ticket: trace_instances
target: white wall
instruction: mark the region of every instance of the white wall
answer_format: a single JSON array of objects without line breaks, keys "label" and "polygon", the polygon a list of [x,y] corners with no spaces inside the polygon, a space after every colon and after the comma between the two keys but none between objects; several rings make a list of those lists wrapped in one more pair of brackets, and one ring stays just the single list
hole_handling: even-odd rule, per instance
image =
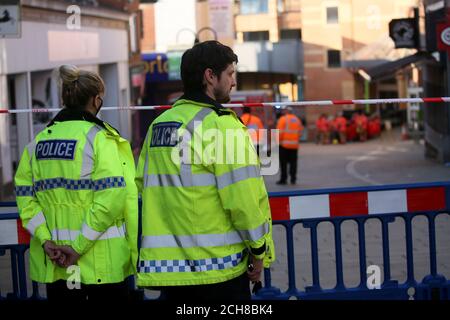
[{"label": "white wall", "polygon": [[21,38],[15,39],[4,39],[5,47],[4,59],[6,59],[6,64],[5,68],[0,68],[0,73],[7,74],[41,70],[49,70],[65,63],[80,65],[111,63],[122,61],[128,61],[128,41],[127,30],[82,27],[82,30],[68,30],[65,25],[24,21],[22,24],[22,34]]},{"label": "white wall", "polygon": [[[111,98],[108,102],[109,106],[125,105],[129,104],[128,57],[128,30],[84,27],[80,30],[68,30],[64,24],[58,24],[23,21],[21,38],[0,39],[0,108],[10,108],[7,101],[8,91],[6,80],[6,75],[13,75],[16,85],[15,97],[18,108],[31,108],[32,95],[41,98],[45,89],[45,80],[52,70],[63,64],[74,64],[83,69],[99,72],[101,65],[109,65],[111,69],[106,80]],[[3,182],[9,182],[12,177],[11,156],[12,146],[17,144],[19,154],[24,147],[33,137],[33,131],[39,131],[39,125],[32,122],[32,114],[20,114],[17,118],[17,126],[10,126],[10,115],[0,115],[0,164],[3,175]],[[113,111],[109,117],[114,119],[114,124],[126,137],[130,137],[130,113]],[[53,98],[58,93],[54,86],[52,90]],[[9,135],[10,129],[15,135]]]},{"label": "white wall", "polygon": [[[188,44],[192,46],[194,42],[196,29],[196,13],[195,0],[159,0],[155,5],[155,27],[156,47],[156,51],[161,52],[167,52],[169,46],[178,45],[184,45]],[[177,41],[177,34],[179,34],[178,39],[178,44]],[[193,31],[184,30],[182,29],[189,29]]]},{"label": "white wall", "polygon": [[[120,63],[116,64],[108,64],[100,65],[99,72],[100,76],[105,80],[106,92],[104,99],[104,107],[108,107],[125,106],[129,104],[128,74],[129,74],[128,64],[124,63]],[[129,140],[131,139],[131,111],[126,111],[117,110],[113,111],[101,111],[99,117],[109,123],[117,129],[123,137]]]}]

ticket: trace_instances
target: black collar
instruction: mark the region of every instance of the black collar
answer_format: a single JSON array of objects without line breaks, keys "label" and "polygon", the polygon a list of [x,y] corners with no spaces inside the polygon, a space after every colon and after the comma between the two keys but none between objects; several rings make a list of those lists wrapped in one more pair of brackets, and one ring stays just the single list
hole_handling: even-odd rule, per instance
[{"label": "black collar", "polygon": [[97,118],[97,117],[86,111],[76,110],[72,110],[65,108],[64,108],[55,116],[47,126],[48,127],[49,127],[55,124],[55,122],[73,121],[86,121],[94,123],[106,129],[106,127],[103,121]]},{"label": "black collar", "polygon": [[231,112],[215,100],[210,97],[204,93],[202,92],[196,91],[192,91],[194,92],[185,92],[179,99],[179,100],[183,99],[211,105],[211,109],[213,109],[219,116],[226,115],[230,114]]}]

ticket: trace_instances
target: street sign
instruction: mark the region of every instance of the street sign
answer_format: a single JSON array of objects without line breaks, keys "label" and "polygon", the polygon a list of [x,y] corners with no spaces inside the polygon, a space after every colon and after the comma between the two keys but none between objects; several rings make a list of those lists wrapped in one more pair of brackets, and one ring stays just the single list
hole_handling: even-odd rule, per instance
[{"label": "street sign", "polygon": [[445,51],[450,52],[450,23],[444,22],[446,23],[441,23],[437,24],[436,30],[437,34],[437,38],[438,50],[441,51]]},{"label": "street sign", "polygon": [[167,53],[168,65],[168,79],[171,81],[177,80],[181,80],[180,69],[181,63],[181,59],[184,52],[184,51],[179,50],[181,51],[168,51]]},{"label": "street sign", "polygon": [[20,25],[21,21],[20,16],[20,0],[15,0],[13,1],[3,1],[0,5],[0,37],[5,38],[5,37],[12,38],[20,38]]}]

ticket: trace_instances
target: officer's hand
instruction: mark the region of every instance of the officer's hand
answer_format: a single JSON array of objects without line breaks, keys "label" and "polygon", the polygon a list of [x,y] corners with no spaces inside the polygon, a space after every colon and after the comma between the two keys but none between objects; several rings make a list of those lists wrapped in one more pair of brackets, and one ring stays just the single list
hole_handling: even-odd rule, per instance
[{"label": "officer's hand", "polygon": [[62,254],[62,255],[58,261],[58,265],[59,265],[66,268],[72,265],[76,264],[80,257],[80,255],[70,246],[64,245],[66,246],[60,246],[58,247]]},{"label": "officer's hand", "polygon": [[59,247],[52,241],[48,240],[43,244],[43,248],[48,257],[50,258],[52,262],[54,262],[60,258],[62,253],[61,252],[59,249]]},{"label": "officer's hand", "polygon": [[250,280],[254,282],[259,281],[260,281],[263,268],[263,260],[257,259],[254,256],[250,255],[249,266],[247,273],[248,276]]}]

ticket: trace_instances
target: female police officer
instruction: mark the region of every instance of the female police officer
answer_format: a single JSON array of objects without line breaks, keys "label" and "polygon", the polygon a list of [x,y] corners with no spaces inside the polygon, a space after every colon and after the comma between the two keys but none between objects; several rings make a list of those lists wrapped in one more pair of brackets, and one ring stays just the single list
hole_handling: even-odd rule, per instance
[{"label": "female police officer", "polygon": [[[103,103],[102,97],[105,90],[103,81],[96,73],[80,70],[76,66],[64,65],[59,68],[62,85],[62,98],[64,107],[49,124],[24,150],[15,178],[17,202],[22,223],[32,236],[30,247],[30,277],[35,281],[47,284],[47,295],[49,300],[62,298],[83,299],[123,299],[128,294],[127,277],[134,273],[137,250],[137,191],[134,181],[135,172],[134,161],[129,143],[114,128],[96,117]],[[70,290],[73,286],[67,284],[78,279],[81,283],[79,290]],[[65,269],[75,263],[78,267]]]}]

